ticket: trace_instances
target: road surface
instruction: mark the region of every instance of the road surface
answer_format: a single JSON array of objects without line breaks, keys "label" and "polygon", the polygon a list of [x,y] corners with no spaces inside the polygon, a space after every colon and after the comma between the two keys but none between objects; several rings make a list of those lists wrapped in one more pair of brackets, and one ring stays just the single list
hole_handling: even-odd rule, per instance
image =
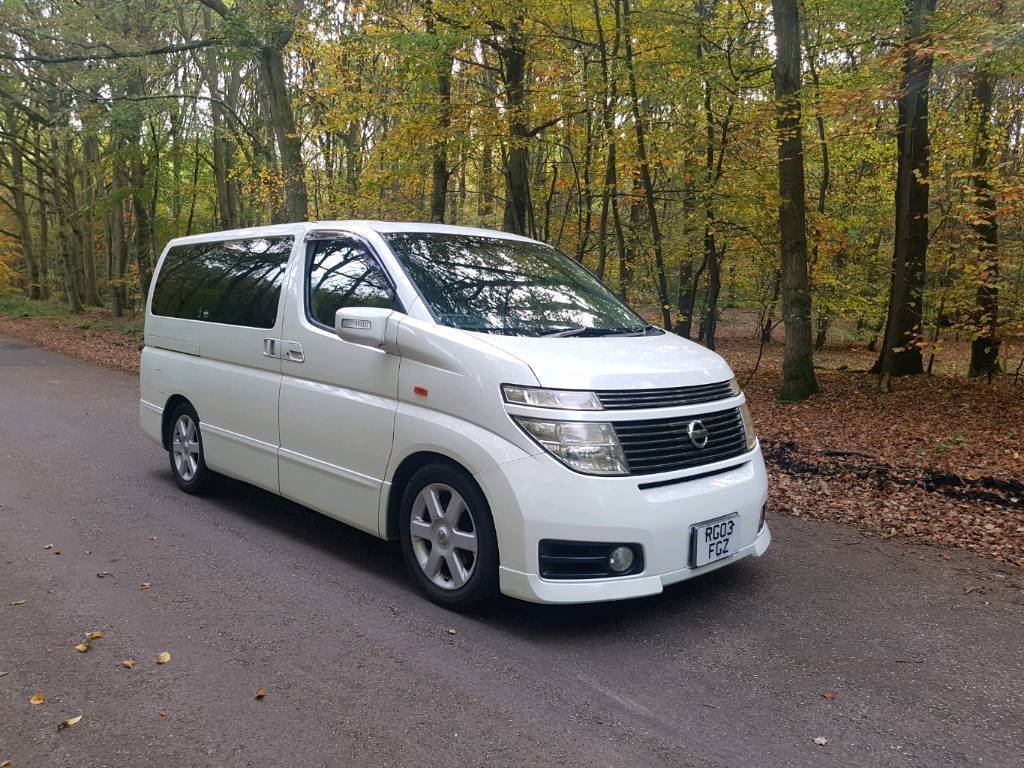
[{"label": "road surface", "polygon": [[[568,608],[535,606],[504,599],[484,616],[453,615],[421,599],[405,571],[397,548],[260,491],[230,481],[212,498],[192,498],[175,489],[164,455],[137,428],[137,379],[0,337],[0,758],[20,767],[253,766],[587,766],[1017,766],[1024,762],[1024,594],[1020,572],[963,554],[864,537],[851,529],[768,514],[775,540],[768,555],[672,588],[659,597],[630,602]],[[104,633],[84,654],[73,649],[93,629]],[[80,715],[80,722],[58,731],[60,721]],[[163,650],[173,658],[162,666],[153,660]],[[46,696],[44,704],[28,704],[36,691]]]}]

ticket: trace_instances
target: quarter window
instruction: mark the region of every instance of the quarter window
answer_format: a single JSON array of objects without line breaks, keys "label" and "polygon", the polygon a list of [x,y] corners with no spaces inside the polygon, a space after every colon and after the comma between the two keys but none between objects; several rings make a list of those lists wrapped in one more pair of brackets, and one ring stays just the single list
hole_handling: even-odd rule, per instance
[{"label": "quarter window", "polygon": [[152,312],[156,315],[259,328],[275,327],[282,283],[294,240],[292,236],[191,244],[172,247],[165,257],[158,275],[152,302]]},{"label": "quarter window", "polygon": [[394,292],[384,273],[367,247],[357,240],[350,238],[314,241],[308,261],[307,278],[307,297],[309,318],[314,322],[333,329],[337,310],[346,307],[365,307],[392,308],[394,304]]}]

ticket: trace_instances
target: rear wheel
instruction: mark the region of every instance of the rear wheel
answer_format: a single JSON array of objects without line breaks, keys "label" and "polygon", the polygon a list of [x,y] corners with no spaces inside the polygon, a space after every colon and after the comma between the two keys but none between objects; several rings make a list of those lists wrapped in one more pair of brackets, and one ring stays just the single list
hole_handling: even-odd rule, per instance
[{"label": "rear wheel", "polygon": [[498,552],[492,517],[485,497],[471,477],[461,469],[444,464],[430,464],[417,471],[406,486],[401,505],[400,536],[404,558],[413,577],[432,601],[453,610],[466,610],[480,605],[497,593]]},{"label": "rear wheel", "polygon": [[197,494],[208,490],[212,480],[212,474],[205,464],[202,441],[198,416],[192,406],[186,402],[178,405],[172,414],[168,450],[172,472],[179,487],[187,493]]}]

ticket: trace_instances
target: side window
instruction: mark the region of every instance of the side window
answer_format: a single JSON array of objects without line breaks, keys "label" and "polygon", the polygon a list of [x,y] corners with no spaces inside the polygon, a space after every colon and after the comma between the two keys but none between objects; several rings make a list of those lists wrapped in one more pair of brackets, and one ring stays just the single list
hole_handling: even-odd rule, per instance
[{"label": "side window", "polygon": [[344,307],[367,307],[390,308],[394,306],[394,292],[384,273],[372,255],[362,243],[354,239],[341,238],[314,242],[307,263],[307,301],[308,315],[312,321],[333,329],[336,311]]},{"label": "side window", "polygon": [[258,238],[176,246],[169,251],[160,270],[154,290],[152,312],[157,315],[260,328],[270,328],[275,325],[281,288],[294,238],[288,237]]}]

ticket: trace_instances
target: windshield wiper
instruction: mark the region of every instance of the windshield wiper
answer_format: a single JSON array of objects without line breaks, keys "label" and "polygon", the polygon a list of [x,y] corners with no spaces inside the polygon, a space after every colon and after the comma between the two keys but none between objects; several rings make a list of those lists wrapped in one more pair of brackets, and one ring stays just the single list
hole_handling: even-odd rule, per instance
[{"label": "windshield wiper", "polygon": [[581,326],[562,329],[549,332],[541,333],[540,336],[545,337],[566,337],[580,335],[592,329]]},{"label": "windshield wiper", "polygon": [[646,326],[637,330],[600,328],[579,326],[577,327],[567,328],[541,334],[542,337],[555,337],[588,336],[596,337],[603,336],[636,336],[645,335],[651,326]]},{"label": "windshield wiper", "polygon": [[625,330],[608,334],[606,335],[623,336],[645,336],[652,335],[652,332],[660,332],[661,329],[653,325],[648,324],[637,330]]}]

